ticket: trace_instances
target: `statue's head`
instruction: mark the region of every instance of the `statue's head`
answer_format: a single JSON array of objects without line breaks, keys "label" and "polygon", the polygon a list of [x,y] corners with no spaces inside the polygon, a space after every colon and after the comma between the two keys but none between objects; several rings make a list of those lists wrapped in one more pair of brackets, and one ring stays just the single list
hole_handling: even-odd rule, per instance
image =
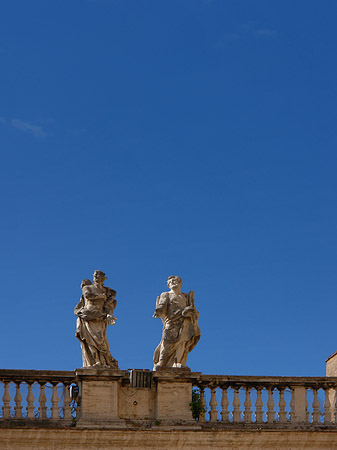
[{"label": "statue's head", "polygon": [[96,283],[100,284],[104,284],[104,282],[107,278],[105,273],[99,270],[95,270],[93,274],[93,281]]},{"label": "statue's head", "polygon": [[82,279],[81,285],[81,289],[85,288],[83,287],[89,285],[90,285],[93,283],[88,279],[84,279],[83,281]]},{"label": "statue's head", "polygon": [[182,279],[178,276],[169,276],[167,281],[167,285],[171,290],[174,287],[181,287],[182,283]]}]

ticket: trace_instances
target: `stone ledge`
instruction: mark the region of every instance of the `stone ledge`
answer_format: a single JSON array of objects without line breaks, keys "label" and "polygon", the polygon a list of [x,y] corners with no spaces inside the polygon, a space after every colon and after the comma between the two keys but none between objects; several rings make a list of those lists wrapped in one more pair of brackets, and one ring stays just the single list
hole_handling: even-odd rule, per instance
[{"label": "stone ledge", "polygon": [[165,381],[170,382],[170,381],[174,382],[179,381],[194,381],[198,380],[201,375],[201,372],[191,372],[190,370],[182,369],[160,369],[162,370],[154,371],[152,373],[152,378],[155,380]]},{"label": "stone ledge", "polygon": [[35,419],[31,420],[21,419],[0,419],[0,429],[53,429],[57,430],[76,429],[126,430],[133,431],[150,431],[157,432],[161,431],[178,430],[205,431],[224,432],[222,431],[245,432],[261,432],[265,431],[290,432],[296,431],[317,432],[333,432],[337,433],[337,424],[297,424],[285,423],[287,424],[273,423],[256,424],[252,423],[235,423],[237,424],[216,422],[212,423],[208,422],[204,423],[186,421],[182,422],[171,420],[132,420],[128,419],[106,420],[69,420]]},{"label": "stone ledge", "polygon": [[37,382],[43,382],[56,381],[63,382],[65,381],[70,383],[74,381],[75,377],[75,371],[67,371],[45,370],[38,370],[6,369],[0,369],[0,381],[14,381]]},{"label": "stone ledge", "polygon": [[76,425],[76,419],[55,419],[57,420],[49,419],[27,419],[23,418],[19,419],[11,418],[13,419],[0,419],[0,428],[20,428],[31,429],[29,428],[36,429],[42,428],[55,429],[65,429],[77,426]]},{"label": "stone ledge", "polygon": [[116,379],[120,379],[124,377],[129,378],[129,372],[126,370],[122,370],[110,368],[95,368],[87,368],[75,369],[76,378],[80,380],[84,379],[89,380],[99,380],[106,381]]},{"label": "stone ledge", "polygon": [[184,450],[204,450],[208,448],[217,449],[266,449],[270,450],[281,449],[308,449],[312,450],[323,449],[332,449],[336,447],[337,430],[324,432],[295,430],[285,432],[281,430],[242,431],[210,430],[176,430],[172,429],[158,430],[115,430],[93,429],[89,430],[83,429],[51,430],[43,429],[39,430],[15,429],[0,429],[1,450],[43,450],[50,449],[57,450],[61,449],[74,450],[82,449],[105,450],[115,449],[122,450],[131,449],[144,450],[153,449],[170,450],[175,447]]}]

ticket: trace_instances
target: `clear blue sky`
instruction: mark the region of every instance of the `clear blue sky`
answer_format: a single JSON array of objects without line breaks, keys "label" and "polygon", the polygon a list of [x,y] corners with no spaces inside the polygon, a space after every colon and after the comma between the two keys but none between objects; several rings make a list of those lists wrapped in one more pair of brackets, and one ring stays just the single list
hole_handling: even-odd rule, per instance
[{"label": "clear blue sky", "polygon": [[336,1],[160,0],[6,0],[0,4],[0,125],[2,217],[1,222],[1,368],[71,369],[81,366],[81,349],[75,335],[74,307],[80,298],[80,282],[96,269],[107,272],[107,285],[117,290],[117,324],[108,333],[112,354],[123,368],[152,368],[152,354],[161,337],[161,321],[152,319],[156,296],[166,289],[166,277],[175,273],[183,278],[183,291],[195,290],[202,338],[187,360],[191,369],[207,374],[325,375],[324,359],[337,350],[336,316],[337,284],[337,130],[337,36],[336,27],[337,5]]}]

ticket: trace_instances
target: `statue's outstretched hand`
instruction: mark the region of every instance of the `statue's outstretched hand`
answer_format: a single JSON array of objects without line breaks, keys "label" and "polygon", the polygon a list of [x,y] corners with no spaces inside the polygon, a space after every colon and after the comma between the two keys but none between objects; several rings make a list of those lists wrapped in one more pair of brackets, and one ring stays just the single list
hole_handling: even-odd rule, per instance
[{"label": "statue's outstretched hand", "polygon": [[117,320],[118,320],[117,318],[112,315],[108,314],[107,317],[107,324],[110,325],[114,325],[116,321]]}]

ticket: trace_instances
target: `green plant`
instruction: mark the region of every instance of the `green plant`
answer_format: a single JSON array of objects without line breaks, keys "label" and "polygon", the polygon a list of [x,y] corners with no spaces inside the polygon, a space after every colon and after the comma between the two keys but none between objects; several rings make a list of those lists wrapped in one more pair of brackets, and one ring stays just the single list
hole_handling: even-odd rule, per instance
[{"label": "green plant", "polygon": [[192,410],[192,415],[195,420],[199,420],[200,415],[205,411],[201,397],[200,390],[200,389],[196,387],[192,389],[192,400],[190,404],[191,412]]}]

